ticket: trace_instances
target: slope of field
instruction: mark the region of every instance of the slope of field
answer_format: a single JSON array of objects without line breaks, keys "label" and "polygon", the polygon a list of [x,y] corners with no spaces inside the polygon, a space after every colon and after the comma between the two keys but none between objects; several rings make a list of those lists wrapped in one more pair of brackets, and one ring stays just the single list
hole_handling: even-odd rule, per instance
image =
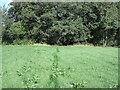
[{"label": "slope of field", "polygon": [[[68,88],[76,86],[77,88],[81,87],[94,88],[115,87],[117,87],[116,86],[118,82],[118,48],[104,47],[81,46],[30,46],[3,46],[2,49],[2,72],[3,70],[2,77],[2,87],[5,88],[10,88],[33,87],[42,88],[55,87]],[[54,61],[55,57],[56,50],[58,50],[57,55],[57,62],[58,68],[57,66],[56,72],[60,74],[56,74],[52,68],[54,68],[55,60]]]}]

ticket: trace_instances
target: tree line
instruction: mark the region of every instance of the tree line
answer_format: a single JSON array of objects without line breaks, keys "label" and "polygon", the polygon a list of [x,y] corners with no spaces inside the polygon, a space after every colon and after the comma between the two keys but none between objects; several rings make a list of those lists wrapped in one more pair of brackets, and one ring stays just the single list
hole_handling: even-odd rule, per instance
[{"label": "tree line", "polygon": [[118,11],[120,6],[119,3],[107,2],[88,2],[90,3],[84,2],[35,2],[11,2],[10,5],[9,9],[7,9],[3,7],[2,10],[3,19],[2,22],[3,26],[2,37],[2,42],[5,44],[18,44],[39,43],[46,43],[52,45],[71,45],[76,43],[83,44],[92,44],[96,45],[113,46],[119,46],[119,41],[120,43],[119,36],[119,23],[120,19],[118,17]]}]

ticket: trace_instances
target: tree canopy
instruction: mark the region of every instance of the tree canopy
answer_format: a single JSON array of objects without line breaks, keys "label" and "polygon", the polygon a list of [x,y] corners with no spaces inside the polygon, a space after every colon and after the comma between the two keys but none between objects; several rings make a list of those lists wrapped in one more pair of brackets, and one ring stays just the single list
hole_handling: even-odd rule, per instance
[{"label": "tree canopy", "polygon": [[69,45],[77,43],[83,44],[87,44],[91,43],[95,45],[116,46],[118,46],[119,38],[119,34],[118,36],[119,31],[119,27],[118,22],[119,24],[118,14],[119,6],[117,2],[116,3],[110,2],[82,2],[35,2],[13,2],[9,4],[12,6],[10,7],[7,12],[4,7],[3,10],[3,16],[4,20],[3,21],[5,25],[3,31],[3,43],[8,44],[13,44],[17,41],[18,42],[21,40],[29,42],[28,41],[35,43],[45,43],[53,45],[57,44],[58,45]]}]

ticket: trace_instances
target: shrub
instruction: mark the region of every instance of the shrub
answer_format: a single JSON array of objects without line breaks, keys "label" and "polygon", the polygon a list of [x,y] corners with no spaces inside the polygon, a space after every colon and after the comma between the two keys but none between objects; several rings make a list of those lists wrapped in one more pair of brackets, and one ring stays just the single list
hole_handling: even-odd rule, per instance
[{"label": "shrub", "polygon": [[31,40],[25,39],[20,40],[22,39],[16,39],[13,41],[13,45],[25,45],[32,44],[35,43]]}]

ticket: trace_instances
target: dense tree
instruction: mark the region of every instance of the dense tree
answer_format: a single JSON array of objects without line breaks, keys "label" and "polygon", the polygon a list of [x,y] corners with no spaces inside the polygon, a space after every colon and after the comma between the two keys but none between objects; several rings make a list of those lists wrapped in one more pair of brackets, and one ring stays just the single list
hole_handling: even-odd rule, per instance
[{"label": "dense tree", "polygon": [[[0,45],[2,41],[2,23],[0,23]],[[2,22],[2,7],[0,7],[0,22]]]},{"label": "dense tree", "polygon": [[4,11],[5,29],[3,35],[3,42],[14,43],[14,40],[20,38],[18,39],[23,40],[25,39],[33,41],[35,43],[43,43],[63,45],[67,45],[76,43],[80,43],[85,44],[92,43],[96,45],[102,45],[107,46],[105,45],[112,46],[118,46],[119,37],[118,32],[119,34],[118,15],[118,11],[119,7],[118,3],[114,3],[110,2],[106,3],[102,2],[94,2],[89,3],[81,2],[73,2],[75,3],[67,2],[53,2],[30,2],[13,2],[10,4],[11,6],[8,10],[6,14]]},{"label": "dense tree", "polygon": [[8,12],[6,7],[4,5],[2,8],[2,41],[6,44],[12,43],[12,39],[10,34],[9,31],[10,28],[13,22],[13,20],[10,16],[9,14],[8,16]]}]

